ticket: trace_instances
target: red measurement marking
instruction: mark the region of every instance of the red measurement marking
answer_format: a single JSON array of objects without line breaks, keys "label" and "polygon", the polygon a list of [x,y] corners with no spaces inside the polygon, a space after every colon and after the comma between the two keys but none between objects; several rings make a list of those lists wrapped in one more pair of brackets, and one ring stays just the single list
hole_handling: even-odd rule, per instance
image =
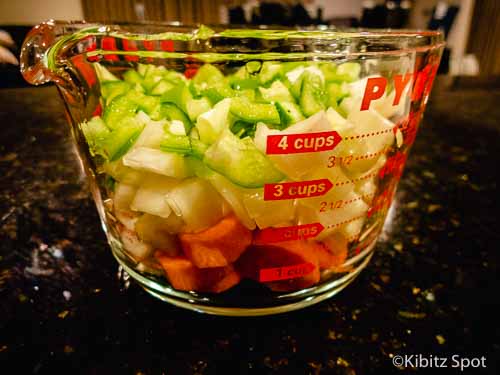
[{"label": "red measurement marking", "polygon": [[100,116],[102,113],[102,107],[100,103],[96,106],[96,107],[92,115],[93,116]]},{"label": "red measurement marking", "polygon": [[410,112],[407,124],[407,126],[404,133],[405,135],[404,140],[404,144],[409,146],[412,145],[415,139],[419,124],[421,120],[423,112],[423,105],[419,110]]},{"label": "red measurement marking", "polygon": [[408,128],[409,124],[409,115],[399,121],[396,125],[394,129],[394,133],[396,133],[397,128],[403,132]]},{"label": "red measurement marking", "polygon": [[[151,51],[155,50],[155,41],[145,40],[143,41],[142,42],[143,46],[145,50],[147,50]],[[152,56],[151,57],[146,58],[147,63],[148,62],[152,62],[153,60]]]},{"label": "red measurement marking", "polygon": [[78,71],[80,75],[88,86],[91,87],[96,84],[97,80],[96,73],[92,65],[85,60],[83,55],[78,55],[70,59],[73,65]]},{"label": "red measurement marking", "polygon": [[[96,38],[93,36],[89,36],[85,38],[85,43],[87,43],[87,45],[85,49],[86,52],[91,52],[96,50],[97,49]],[[92,62],[100,60],[98,56],[89,56],[87,59],[87,60]]]},{"label": "red measurement marking", "polygon": [[[116,43],[116,39],[113,37],[103,37],[101,41],[101,48],[105,51],[115,51],[117,50]],[[104,55],[104,59],[111,61],[118,61],[119,59],[117,55],[114,54]]]},{"label": "red measurement marking", "polygon": [[365,215],[361,215],[356,217],[355,217],[345,221],[334,224],[329,225],[326,229],[328,229],[340,226],[344,224],[348,224],[349,223],[365,217]]},{"label": "red measurement marking", "polygon": [[[138,47],[135,41],[134,40],[130,40],[124,39],[122,41],[123,49],[126,51],[137,51],[138,49]],[[137,61],[139,60],[139,56],[133,55],[126,55],[125,58],[128,61]]]},{"label": "red measurement marking", "polygon": [[393,129],[386,129],[386,130],[368,133],[361,134],[347,137],[342,140],[346,140],[344,141],[352,140],[356,140],[364,138],[386,134],[393,131]]},{"label": "red measurement marking", "polygon": [[334,185],[327,179],[314,180],[297,182],[290,182],[271,184],[264,184],[264,200],[283,200],[301,198],[305,198],[321,196],[327,193]]},{"label": "red measurement marking", "polygon": [[393,195],[395,191],[395,184],[391,184],[388,188],[383,191],[383,192],[376,196],[372,204],[367,213],[367,217],[370,218],[375,214],[380,211],[389,209],[392,201]]},{"label": "red measurement marking", "polygon": [[303,153],[327,151],[333,150],[340,142],[343,138],[335,131],[323,131],[325,132],[320,132],[301,134],[271,135],[267,137],[267,143],[266,154],[286,154]]},{"label": "red measurement marking", "polygon": [[398,152],[390,157],[382,168],[378,172],[380,178],[383,179],[385,176],[390,175],[397,179],[401,177],[406,159],[406,155],[402,152]]},{"label": "red measurement marking", "polygon": [[335,186],[341,186],[352,183],[355,183],[359,181],[373,177],[377,175],[377,173],[371,173],[355,179],[342,182],[339,182],[335,183]]},{"label": "red measurement marking", "polygon": [[155,49],[155,41],[148,40],[144,40],[142,43],[145,49],[151,51]]},{"label": "red measurement marking", "polygon": [[278,267],[274,268],[261,269],[259,275],[259,282],[267,282],[290,279],[299,278],[309,274],[315,270],[315,266],[310,262],[289,266]]},{"label": "red measurement marking", "polygon": [[174,51],[174,44],[173,40],[164,40],[160,41],[160,47],[163,51],[172,52]]},{"label": "red measurement marking", "polygon": [[372,199],[374,196],[374,194],[366,194],[368,195],[364,195],[348,200],[342,200],[342,199],[335,201],[324,201],[320,202],[320,207],[319,212],[324,212],[331,211],[333,210],[342,208],[349,204],[353,203],[360,200],[368,199]]},{"label": "red measurement marking", "polygon": [[187,68],[184,72],[184,76],[189,79],[190,79],[195,76],[198,70],[198,68]]},{"label": "red measurement marking", "polygon": [[301,240],[306,239],[313,238],[320,234],[324,230],[324,226],[320,223],[311,223],[313,224],[308,224],[284,227],[272,228],[268,228],[264,229],[257,234],[254,240],[255,244],[265,244],[285,241],[296,240]]},{"label": "red measurement marking", "polygon": [[350,165],[353,159],[353,155],[339,156],[338,156],[333,155],[329,156],[328,161],[327,168],[333,168],[338,165]]},{"label": "red measurement marking", "polygon": [[383,150],[373,153],[371,153],[363,155],[356,156],[354,159],[355,161],[360,160],[364,160],[372,158],[385,153],[387,152],[387,149],[383,149]]},{"label": "red measurement marking", "polygon": [[189,79],[196,75],[200,65],[193,57],[189,56],[186,59],[185,65],[185,69],[184,73],[185,77]]},{"label": "red measurement marking", "polygon": [[411,100],[413,102],[417,101],[421,99],[424,92],[426,86],[429,80],[429,74],[431,69],[431,65],[426,65],[421,71],[415,72],[415,76],[414,83]]},{"label": "red measurement marking", "polygon": [[433,64],[431,64],[431,67],[428,75],[428,79],[426,85],[424,89],[424,96],[427,98],[430,93],[433,83],[439,67],[439,64],[437,63]]}]

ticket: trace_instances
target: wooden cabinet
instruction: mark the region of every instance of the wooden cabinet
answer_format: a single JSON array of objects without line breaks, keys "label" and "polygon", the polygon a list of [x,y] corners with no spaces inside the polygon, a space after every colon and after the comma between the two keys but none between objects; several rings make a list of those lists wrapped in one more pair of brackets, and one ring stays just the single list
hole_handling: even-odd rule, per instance
[{"label": "wooden cabinet", "polygon": [[487,76],[500,75],[500,1],[496,0],[476,0],[468,43],[468,52],[476,55],[479,61],[480,67],[480,75]]}]

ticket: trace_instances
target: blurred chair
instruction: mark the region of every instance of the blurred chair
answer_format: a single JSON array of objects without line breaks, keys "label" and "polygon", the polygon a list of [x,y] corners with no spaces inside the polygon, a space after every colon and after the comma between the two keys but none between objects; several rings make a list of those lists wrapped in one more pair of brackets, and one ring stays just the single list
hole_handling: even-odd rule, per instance
[{"label": "blurred chair", "polygon": [[[451,6],[445,1],[440,1],[433,9],[432,15],[429,21],[427,28],[431,30],[440,30],[444,33],[445,39],[446,39],[452,27],[457,15],[459,11],[459,7],[455,6]],[[450,66],[450,62],[451,50],[447,47],[444,48],[440,64],[438,71],[438,74],[448,74]]]},{"label": "blurred chair", "polygon": [[11,36],[7,31],[0,29],[0,63],[4,64],[19,65],[19,61],[9,49],[14,47],[15,45],[14,41]]},{"label": "blurred chair", "polygon": [[406,27],[409,19],[409,16],[412,5],[411,1],[405,0],[388,0],[383,4],[377,4],[374,0],[363,1],[363,6],[362,15],[360,23],[361,27],[368,28],[402,28]]},{"label": "blurred chair", "polygon": [[22,87],[29,86],[23,78],[20,72],[18,64],[18,58],[20,51],[20,47],[23,42],[25,37],[31,28],[31,26],[24,26],[0,25],[0,51],[0,88],[9,87]]}]

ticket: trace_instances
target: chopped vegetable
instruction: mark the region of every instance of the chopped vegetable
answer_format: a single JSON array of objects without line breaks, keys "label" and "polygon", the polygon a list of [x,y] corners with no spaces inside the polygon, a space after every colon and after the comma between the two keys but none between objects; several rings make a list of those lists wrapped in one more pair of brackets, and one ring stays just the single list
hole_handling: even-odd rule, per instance
[{"label": "chopped vegetable", "polygon": [[98,63],[94,63],[93,65],[96,71],[96,74],[101,84],[106,82],[119,81],[119,79],[114,75],[106,68]]},{"label": "chopped vegetable", "polygon": [[228,129],[230,124],[229,115],[229,111],[231,104],[231,99],[224,99],[216,104],[212,109],[202,114],[198,118],[196,127],[199,133],[200,139],[203,142],[207,144],[212,144],[217,140],[220,134],[224,129]]},{"label": "chopped vegetable", "polygon": [[[261,122],[257,126],[254,142],[256,147],[264,154],[267,150],[267,142],[268,136],[273,135],[302,134],[324,131],[332,131],[333,127],[328,120],[324,111],[320,111],[307,119],[290,126],[286,129],[282,131],[271,129]],[[299,153],[297,154],[273,155],[267,155],[267,160],[271,160],[275,167],[291,179],[299,179],[311,172],[311,168],[324,164],[324,156],[320,153]]]},{"label": "chopped vegetable", "polygon": [[231,215],[224,218],[219,222],[213,226],[201,232],[195,233],[184,233],[179,236],[185,254],[198,268],[220,267],[225,266],[237,260],[238,258],[252,242],[252,235],[249,229],[243,226],[235,216]]},{"label": "chopped vegetable", "polygon": [[242,97],[238,97],[231,100],[230,111],[233,115],[242,120],[249,122],[254,122],[254,123],[259,121],[270,124],[280,124],[280,119],[279,114],[277,110],[273,104],[259,103],[253,103],[246,98]]},{"label": "chopped vegetable", "polygon": [[208,146],[202,142],[194,138],[186,136],[179,135],[175,135],[167,132],[164,136],[162,141],[160,145],[160,149],[165,152],[170,152],[194,156],[201,159],[207,150]]},{"label": "chopped vegetable", "polygon": [[265,201],[264,199],[262,190],[247,190],[243,195],[243,203],[248,214],[252,220],[254,220],[259,228],[265,228],[275,226],[279,226],[285,223],[291,222],[295,216],[295,206],[293,200],[287,200]]},{"label": "chopped vegetable", "polygon": [[166,122],[164,121],[153,121],[149,120],[140,135],[136,141],[133,146],[134,148],[141,147],[146,147],[154,149],[159,149],[161,143],[163,139],[165,134],[164,129]]},{"label": "chopped vegetable", "polygon": [[118,228],[122,245],[124,250],[137,261],[140,261],[148,257],[151,253],[153,249],[152,249],[151,245],[142,242],[138,237],[136,232],[127,228],[120,224],[119,223]]},{"label": "chopped vegetable", "polygon": [[199,178],[187,178],[168,192],[167,201],[175,214],[183,219],[186,225],[183,231],[190,232],[195,232],[200,231],[212,226],[221,220],[223,216],[223,199],[207,180]]},{"label": "chopped vegetable", "polygon": [[168,120],[172,121],[176,120],[181,122],[184,124],[185,132],[188,133],[192,128],[192,123],[185,113],[178,107],[172,103],[162,103],[160,111],[161,116]]},{"label": "chopped vegetable", "polygon": [[265,61],[262,65],[259,75],[260,83],[265,84],[280,76],[280,75],[282,71],[282,64],[275,62],[269,62]]},{"label": "chopped vegetable", "polygon": [[193,77],[192,81],[195,85],[200,86],[202,90],[208,87],[216,84],[225,78],[221,71],[213,65],[209,64],[204,64],[197,72],[195,76]]},{"label": "chopped vegetable", "polygon": [[294,99],[290,93],[287,87],[280,81],[274,81],[271,86],[267,89],[264,87],[258,87],[263,99],[270,102],[277,101],[294,102]]},{"label": "chopped vegetable", "polygon": [[168,194],[179,184],[179,180],[173,178],[156,175],[151,175],[144,179],[141,183],[130,206],[132,210],[147,213],[165,218],[168,218],[172,211],[172,210],[166,200]]},{"label": "chopped vegetable", "polygon": [[134,198],[136,191],[137,190],[135,186],[123,183],[119,183],[115,186],[113,201],[115,210],[130,210],[130,205]]},{"label": "chopped vegetable", "polygon": [[138,171],[128,167],[124,166],[122,159],[111,162],[107,162],[101,167],[104,172],[111,176],[117,181],[134,186],[138,186],[144,179],[149,174],[144,172]]},{"label": "chopped vegetable", "polygon": [[166,255],[159,250],[154,255],[163,268],[170,283],[176,290],[190,291],[194,290],[198,291],[219,293],[233,286],[239,281],[239,277],[233,275],[235,272],[232,266],[223,267],[200,269],[194,266],[190,260],[184,257],[173,257]]},{"label": "chopped vegetable", "polygon": [[330,269],[338,267],[344,263],[347,258],[348,254],[348,242],[347,238],[337,231],[321,241],[325,245],[321,249],[317,254],[319,260],[320,268],[326,269]]},{"label": "chopped vegetable", "polygon": [[213,172],[205,176],[224,199],[230,204],[233,211],[244,226],[251,230],[255,229],[256,225],[254,220],[250,216],[244,204],[244,197],[246,190],[236,186],[223,176],[215,172]]},{"label": "chopped vegetable", "polygon": [[123,157],[123,164],[134,169],[144,171],[155,173],[169,177],[182,178],[188,177],[190,175],[184,157],[177,153],[170,153],[150,148],[143,147],[139,147],[133,149]]},{"label": "chopped vegetable", "polygon": [[131,90],[131,85],[127,82],[119,80],[113,80],[111,81],[106,81],[101,83],[101,92],[102,96],[105,100],[107,106],[113,99],[117,97],[125,94]]},{"label": "chopped vegetable", "polygon": [[283,176],[255,146],[250,138],[239,139],[228,130],[225,130],[216,143],[209,147],[204,156],[204,162],[208,166],[226,177],[233,182],[243,187],[261,187],[266,183],[278,182],[282,180]]},{"label": "chopped vegetable", "polygon": [[180,244],[175,234],[182,228],[183,224],[182,220],[174,214],[170,214],[167,218],[162,218],[154,215],[144,214],[135,222],[135,229],[139,238],[146,243],[148,243],[154,248],[162,251],[170,256],[175,256],[180,254]]},{"label": "chopped vegetable", "polygon": [[[380,228],[377,215],[368,217],[376,209],[388,178],[380,179],[379,173],[393,149],[404,154],[408,142],[395,124],[402,124],[400,116],[409,111],[411,85],[401,86],[396,99],[396,91],[391,85],[387,92],[375,92],[369,110],[360,110],[370,76],[364,76],[373,68],[368,60],[353,61],[337,60],[296,61],[248,60],[236,66],[215,61],[210,64],[194,59],[177,71],[169,69],[177,63],[173,60],[164,66],[124,61],[117,70],[107,62],[94,63],[100,93],[99,104],[103,114],[82,122],[79,126],[99,175],[97,181],[104,186],[106,217],[113,226],[125,253],[137,263],[135,270],[166,278],[175,290],[220,293],[236,285],[244,278],[254,280],[277,292],[292,292],[311,287],[333,274],[348,271],[342,267],[356,241],[366,238],[369,228]],[[124,64],[136,64],[136,68],[123,70]],[[213,32],[202,28],[208,37]]]},{"label": "chopped vegetable", "polygon": [[93,117],[90,121],[81,123],[81,127],[82,131],[89,146],[89,150],[92,155],[97,155],[106,156],[103,149],[103,144],[107,137],[109,136],[110,132],[103,121],[100,117]]},{"label": "chopped vegetable", "polygon": [[102,148],[105,154],[110,161],[116,160],[123,156],[132,146],[140,134],[144,127],[144,125],[137,122],[132,118],[130,118],[119,127],[113,130],[102,142]]},{"label": "chopped vegetable", "polygon": [[300,104],[303,114],[308,117],[313,115],[325,109],[326,109],[325,98],[326,100],[326,95],[324,89],[323,81],[319,75],[309,72],[304,72],[304,74],[301,91],[300,98]]},{"label": "chopped vegetable", "polygon": [[135,231],[135,225],[140,215],[136,212],[131,211],[127,209],[123,210],[115,209],[114,214],[115,218],[126,228],[132,231]]}]

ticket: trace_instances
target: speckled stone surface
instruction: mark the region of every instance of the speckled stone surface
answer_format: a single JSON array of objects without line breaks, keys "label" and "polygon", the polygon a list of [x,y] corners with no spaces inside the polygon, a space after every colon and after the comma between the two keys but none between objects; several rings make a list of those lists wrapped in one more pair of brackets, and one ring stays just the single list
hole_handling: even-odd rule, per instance
[{"label": "speckled stone surface", "polygon": [[436,90],[398,190],[394,215],[371,263],[358,279],[333,299],[303,310],[283,315],[255,318],[227,318],[202,315],[174,308],[151,297],[134,284],[119,279],[117,265],[108,248],[70,140],[61,102],[54,87],[0,90],[0,364],[18,374],[330,374],[401,373],[391,363],[395,355],[418,355],[445,357],[451,373],[460,373],[459,369],[452,369],[452,355],[471,358],[484,356],[487,369],[466,369],[466,373],[500,373],[499,249],[500,235],[497,194],[500,159],[500,91],[475,89],[447,91]]}]

